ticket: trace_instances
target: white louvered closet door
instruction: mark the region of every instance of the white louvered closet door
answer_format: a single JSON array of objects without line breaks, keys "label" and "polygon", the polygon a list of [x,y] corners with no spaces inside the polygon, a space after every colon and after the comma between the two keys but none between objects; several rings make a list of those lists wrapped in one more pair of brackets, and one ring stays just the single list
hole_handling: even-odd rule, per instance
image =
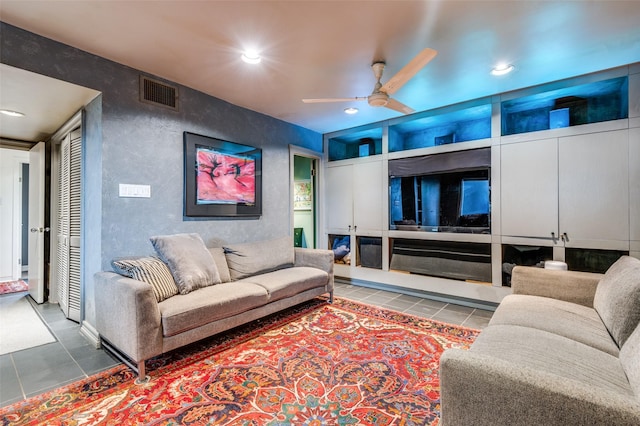
[{"label": "white louvered closet door", "polygon": [[58,184],[58,195],[57,206],[58,212],[56,262],[56,274],[59,305],[64,312],[65,316],[69,317],[68,299],[69,285],[69,254],[70,218],[69,197],[71,152],[70,135],[67,135],[62,142],[60,148],[60,157]]},{"label": "white louvered closet door", "polygon": [[80,261],[81,211],[81,129],[75,129],[65,138],[61,145],[58,208],[59,208],[57,270],[58,286],[58,298],[60,306],[66,316],[74,321],[80,321],[80,303],[81,299],[80,290],[81,286],[80,275],[81,268]]}]

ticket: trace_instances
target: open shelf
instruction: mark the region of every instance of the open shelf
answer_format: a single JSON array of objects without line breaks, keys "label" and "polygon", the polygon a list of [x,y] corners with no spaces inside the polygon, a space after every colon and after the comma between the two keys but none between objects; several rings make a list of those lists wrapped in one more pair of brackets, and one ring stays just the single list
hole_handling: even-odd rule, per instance
[{"label": "open shelf", "polygon": [[475,106],[451,112],[443,113],[436,110],[430,115],[389,126],[389,152],[394,152],[477,140],[491,137],[491,104]]},{"label": "open shelf", "polygon": [[628,118],[628,78],[626,76],[549,91],[501,102],[502,132],[503,136],[579,125]]},{"label": "open shelf", "polygon": [[370,129],[358,131],[342,136],[330,138],[328,141],[328,155],[329,161],[333,161],[378,155],[382,153],[382,127],[378,127]]}]

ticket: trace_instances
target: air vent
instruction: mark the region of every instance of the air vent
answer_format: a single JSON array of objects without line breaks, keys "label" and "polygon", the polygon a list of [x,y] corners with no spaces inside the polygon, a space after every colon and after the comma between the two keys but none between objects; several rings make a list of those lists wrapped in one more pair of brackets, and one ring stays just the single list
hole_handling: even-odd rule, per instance
[{"label": "air vent", "polygon": [[169,108],[174,110],[178,110],[178,89],[175,87],[167,85],[159,81],[148,78],[149,77],[140,76],[140,100],[143,102]]}]

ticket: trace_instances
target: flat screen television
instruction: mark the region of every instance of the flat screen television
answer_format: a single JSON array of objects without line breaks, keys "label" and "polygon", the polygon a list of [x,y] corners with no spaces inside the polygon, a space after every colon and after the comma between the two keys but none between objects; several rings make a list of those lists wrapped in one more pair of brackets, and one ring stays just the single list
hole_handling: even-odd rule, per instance
[{"label": "flat screen television", "polygon": [[490,233],[490,169],[479,169],[412,176],[390,177],[390,230],[410,230],[434,232],[483,233]]}]

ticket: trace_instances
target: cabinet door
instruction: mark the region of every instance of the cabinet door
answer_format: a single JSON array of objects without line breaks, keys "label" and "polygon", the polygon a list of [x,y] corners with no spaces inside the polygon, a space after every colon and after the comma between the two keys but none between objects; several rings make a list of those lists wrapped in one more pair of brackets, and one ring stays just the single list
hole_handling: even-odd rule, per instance
[{"label": "cabinet door", "polygon": [[630,207],[630,239],[636,241],[640,241],[640,128],[634,128],[629,130],[629,163]]},{"label": "cabinet door", "polygon": [[382,227],[382,190],[386,187],[383,183],[382,168],[382,164],[380,160],[373,162],[367,162],[354,165],[353,178],[354,225],[357,227],[357,231],[381,231]]},{"label": "cabinet door", "polygon": [[571,247],[628,249],[629,233],[629,167],[628,130],[615,131],[565,137],[559,139],[559,187],[560,233],[566,233],[568,238],[564,245]]},{"label": "cabinet door", "polygon": [[351,164],[346,166],[328,167],[325,170],[325,189],[326,211],[326,227],[329,232],[337,232],[344,233],[348,232],[349,226],[353,226],[353,174]]},{"label": "cabinet door", "polygon": [[558,237],[558,166],[557,139],[549,139],[502,145],[501,150],[501,220],[502,234],[506,236],[545,238],[552,239],[552,231]]}]

